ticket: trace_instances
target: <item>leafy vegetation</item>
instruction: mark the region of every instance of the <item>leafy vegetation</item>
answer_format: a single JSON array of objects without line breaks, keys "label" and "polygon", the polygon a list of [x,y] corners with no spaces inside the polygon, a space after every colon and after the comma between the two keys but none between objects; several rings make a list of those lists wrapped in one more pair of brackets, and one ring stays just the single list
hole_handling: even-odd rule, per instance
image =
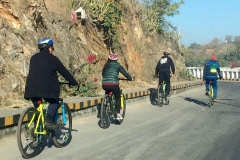
[{"label": "leafy vegetation", "polygon": [[[145,32],[151,35],[152,34],[157,33],[162,34],[168,36],[170,32],[170,29],[175,30],[176,30],[176,27],[174,26],[166,20],[165,16],[173,16],[180,13],[179,12],[178,10],[181,4],[184,4],[184,0],[180,0],[180,2],[173,2],[172,4],[170,0],[142,0],[140,4],[138,0],[130,0],[133,5],[135,6],[135,10],[139,18]],[[177,34],[171,34],[172,36]]]},{"label": "leafy vegetation", "polygon": [[102,39],[103,39],[109,49],[116,48],[118,47],[119,31],[119,26],[121,26],[122,12],[122,4],[117,2],[113,0],[67,0],[68,6],[68,8],[75,9],[81,6],[82,7],[86,10],[88,16],[88,20],[96,27],[98,32],[103,33]]},{"label": "leafy vegetation", "polygon": [[99,61],[102,57],[100,54],[99,56],[93,55],[89,55],[87,61],[79,66],[75,66],[73,61],[74,61],[72,56],[69,62],[69,70],[74,76],[78,82],[79,83],[79,87],[77,91],[76,92],[76,87],[71,88],[64,86],[62,86],[62,91],[61,95],[62,97],[66,97],[66,95],[86,97],[92,97],[97,96],[98,86],[99,88],[98,79],[96,78],[95,71],[97,66],[96,66]]},{"label": "leafy vegetation", "polygon": [[[103,32],[103,39],[107,45],[110,49],[114,48],[118,48],[119,31],[123,14],[123,4],[114,0],[67,0],[68,9],[73,10],[79,7],[83,7],[87,12],[88,17],[93,25],[97,27],[98,31]],[[177,28],[169,22],[168,23],[165,17],[169,16],[173,16],[179,13],[178,8],[179,10],[180,5],[184,4],[184,0],[180,0],[179,2],[172,2],[169,0],[145,0],[141,1],[137,0],[130,0],[138,16],[143,28],[144,32],[150,35],[157,33],[176,41],[177,42],[182,36],[177,32]]]},{"label": "leafy vegetation", "polygon": [[209,43],[205,45],[201,45],[194,43],[191,44],[189,48],[191,53],[186,56],[186,62],[185,62],[187,67],[203,67],[206,62],[210,59],[211,55],[217,55],[217,58],[219,62],[222,67],[240,67],[240,36],[237,36],[233,38],[232,36],[227,35],[224,42],[221,42],[219,39],[215,38]]}]

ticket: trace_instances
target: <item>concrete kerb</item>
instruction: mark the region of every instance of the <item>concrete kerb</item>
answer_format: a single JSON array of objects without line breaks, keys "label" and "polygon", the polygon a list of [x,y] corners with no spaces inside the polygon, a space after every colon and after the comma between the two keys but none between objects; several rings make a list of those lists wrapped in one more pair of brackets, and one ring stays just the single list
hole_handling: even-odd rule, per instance
[{"label": "concrete kerb", "polygon": [[[220,80],[219,78],[219,81],[235,81],[236,83],[236,81],[240,82],[240,79],[236,78],[224,78]],[[204,78],[197,78],[195,79],[201,80]]]},{"label": "concrete kerb", "polygon": [[[101,99],[103,98],[99,97],[91,97],[89,98],[83,98],[82,100],[74,99],[68,99],[65,101],[72,111],[72,117],[75,118],[87,117],[88,116],[96,115],[98,116],[100,112]],[[138,89],[126,91],[123,91],[123,92],[125,96],[127,105],[134,103],[150,101],[152,104],[152,100],[156,98],[155,97],[157,92],[157,88],[145,88],[141,89]],[[5,117],[0,117],[0,139],[1,139],[10,135],[16,134],[18,120],[20,116],[20,113],[18,114],[15,113],[14,115],[4,116]],[[171,86],[171,93],[172,95],[180,93],[202,85],[204,83],[201,81],[196,81],[194,82],[180,82]]]}]

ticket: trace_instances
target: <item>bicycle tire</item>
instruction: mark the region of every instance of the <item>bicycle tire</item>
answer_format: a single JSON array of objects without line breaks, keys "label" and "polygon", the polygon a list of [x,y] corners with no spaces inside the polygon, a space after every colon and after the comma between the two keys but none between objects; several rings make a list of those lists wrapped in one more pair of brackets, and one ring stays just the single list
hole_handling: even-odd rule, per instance
[{"label": "bicycle tire", "polygon": [[213,89],[210,85],[209,96],[208,94],[209,101],[208,107],[209,105],[209,107],[213,106],[214,101],[213,100]]},{"label": "bicycle tire", "polygon": [[[119,125],[120,124],[123,123],[124,117],[125,119],[126,111],[126,102],[124,94],[121,94],[121,102],[120,109],[120,113],[123,118],[122,120],[118,120]],[[123,97],[123,101],[122,99]]]},{"label": "bicycle tire", "polygon": [[[111,112],[111,108],[110,104],[111,106],[110,99],[111,97],[107,94],[105,94],[102,100],[100,114],[100,124],[101,128],[105,129],[109,127],[110,125],[110,121],[108,112]],[[109,106],[107,105],[108,103],[109,105]]]},{"label": "bicycle tire", "polygon": [[163,105],[163,98],[164,100],[163,96],[164,98],[162,87],[162,85],[159,85],[158,88],[157,92],[157,96],[159,107],[162,107]]},{"label": "bicycle tire", "polygon": [[[71,133],[72,129],[72,118],[71,111],[68,105],[64,103],[63,103],[59,109],[58,110],[55,121],[59,127],[59,128],[56,129],[52,131],[52,133],[53,141],[56,147],[61,148],[68,145],[71,141],[72,137]],[[64,117],[66,118],[64,121]]]},{"label": "bicycle tire", "polygon": [[166,101],[166,105],[169,105],[170,101],[170,96],[168,99],[166,96],[165,101]]},{"label": "bicycle tire", "polygon": [[[20,116],[18,123],[17,132],[17,139],[18,147],[20,152],[24,158],[31,158],[35,156],[40,148],[41,144],[38,140],[38,135],[34,134],[35,127],[33,122],[29,128],[28,125],[31,120],[33,115],[35,114],[37,118],[38,113],[37,109],[33,107],[29,107],[25,109]],[[22,137],[25,138],[26,141],[31,140],[32,140],[31,142],[27,143],[27,144],[24,148],[23,144]],[[32,153],[27,153],[29,151]]]},{"label": "bicycle tire", "polygon": [[211,93],[211,106],[215,105],[214,104],[214,97],[213,99],[214,95],[213,87],[212,86],[210,87]]}]

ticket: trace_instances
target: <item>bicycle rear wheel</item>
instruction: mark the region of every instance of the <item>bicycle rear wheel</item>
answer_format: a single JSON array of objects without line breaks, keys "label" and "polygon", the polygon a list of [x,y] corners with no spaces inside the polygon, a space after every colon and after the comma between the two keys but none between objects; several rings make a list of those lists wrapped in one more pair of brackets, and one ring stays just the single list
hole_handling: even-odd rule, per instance
[{"label": "bicycle rear wheel", "polygon": [[111,112],[112,112],[110,107],[111,103],[110,101],[111,97],[107,94],[105,94],[102,100],[101,107],[100,122],[100,126],[105,129],[109,127],[110,125],[110,117],[109,117]]},{"label": "bicycle rear wheel", "polygon": [[[35,156],[40,148],[41,141],[39,136],[43,136],[34,133],[35,128],[35,124],[34,124],[37,120],[38,116],[38,112],[36,108],[32,107],[27,107],[22,113],[20,117],[18,122],[17,133],[17,141],[19,150],[24,158],[31,158]],[[27,125],[31,124],[30,125],[30,126]],[[42,124],[38,125],[41,126],[41,125]],[[34,120],[33,118],[34,115]]]},{"label": "bicycle rear wheel", "polygon": [[214,101],[213,98],[213,90],[212,86],[210,86],[209,95],[208,94],[209,100],[209,104],[208,105],[209,107],[213,106]]},{"label": "bicycle rear wheel", "polygon": [[162,85],[159,85],[158,88],[157,93],[158,103],[161,108],[163,106],[164,96],[163,92]]},{"label": "bicycle rear wheel", "polygon": [[52,131],[53,141],[56,147],[60,148],[65,146],[69,144],[72,138],[71,132],[72,130],[72,120],[71,111],[68,105],[64,103],[63,103],[59,109],[58,110],[58,114],[56,114],[56,118],[55,120],[57,124],[59,127],[56,129]]}]

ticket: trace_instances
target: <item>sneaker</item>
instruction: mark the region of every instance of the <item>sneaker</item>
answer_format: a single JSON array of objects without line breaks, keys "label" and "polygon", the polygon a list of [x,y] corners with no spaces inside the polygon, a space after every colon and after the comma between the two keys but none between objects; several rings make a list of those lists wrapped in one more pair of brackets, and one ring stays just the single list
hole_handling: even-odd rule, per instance
[{"label": "sneaker", "polygon": [[214,102],[217,102],[217,99],[214,99]]},{"label": "sneaker", "polygon": [[205,91],[205,95],[208,96],[209,95],[208,91]]},{"label": "sneaker", "polygon": [[118,120],[122,120],[124,118],[120,115],[117,115],[116,119]]},{"label": "sneaker", "polygon": [[171,97],[171,96],[170,94],[165,97],[169,98]]}]

